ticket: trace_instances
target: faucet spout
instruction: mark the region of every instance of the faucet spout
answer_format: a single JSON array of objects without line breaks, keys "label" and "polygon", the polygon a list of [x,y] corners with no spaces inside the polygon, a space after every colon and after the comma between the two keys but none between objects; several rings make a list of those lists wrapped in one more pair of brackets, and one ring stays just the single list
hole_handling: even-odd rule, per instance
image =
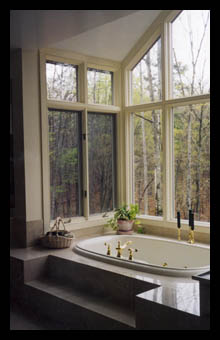
[{"label": "faucet spout", "polygon": [[126,242],[125,243],[122,247],[121,245],[121,249],[125,249],[128,245],[132,244],[132,241],[128,241]]},{"label": "faucet spout", "polygon": [[121,246],[121,242],[119,240],[118,243],[118,247],[116,248],[117,252],[117,257],[119,257],[120,258],[122,254],[122,250],[126,248],[126,247],[132,243],[132,241],[129,241],[125,242],[125,244]]}]

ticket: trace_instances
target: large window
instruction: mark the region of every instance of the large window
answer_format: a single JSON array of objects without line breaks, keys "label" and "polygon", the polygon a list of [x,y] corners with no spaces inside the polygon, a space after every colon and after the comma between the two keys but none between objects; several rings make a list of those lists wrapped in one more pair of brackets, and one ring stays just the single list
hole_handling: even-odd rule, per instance
[{"label": "large window", "polygon": [[177,211],[180,211],[182,217],[186,219],[188,218],[188,212],[189,208],[193,210],[197,221],[210,221],[210,108],[208,104],[198,104],[173,108],[174,122],[174,151],[175,187],[175,216]]},{"label": "large window", "polygon": [[133,143],[134,157],[133,155],[134,163],[134,187],[135,203],[139,204],[140,213],[146,215],[161,216],[163,207],[162,200],[162,162],[161,141],[162,143],[161,134],[161,110],[154,110],[148,112],[134,113],[133,116]]},{"label": "large window", "polygon": [[[174,216],[176,216],[176,211],[179,210],[183,218],[188,219],[188,209],[193,209],[197,221],[210,221],[210,153],[209,149],[210,143],[210,107],[208,103],[204,103],[202,99],[195,104],[187,105],[183,103],[172,110],[173,117],[174,169],[174,177],[175,199]],[[173,67],[172,72],[173,81],[172,86],[172,96],[176,98],[183,97],[190,97],[202,95],[210,92],[210,10],[184,10],[172,21],[172,63]]]},{"label": "large window", "polygon": [[[131,142],[133,154],[132,161],[131,196],[134,202],[139,204],[141,214],[148,219],[152,216],[159,221],[172,222],[176,217],[178,210],[181,214],[181,218],[187,220],[189,215],[189,209],[193,210],[196,223],[206,226],[210,219],[210,104],[210,10],[184,10],[182,11],[172,11],[164,20],[163,25],[151,34],[155,37],[154,43],[149,42],[151,48],[147,48],[145,53],[139,61],[132,55],[133,61],[128,59],[127,72],[131,72],[127,78],[129,83],[127,87],[128,95],[126,114],[130,114],[131,130]],[[146,46],[150,46],[146,40]],[[139,110],[137,105],[141,105]]]},{"label": "large window", "polygon": [[172,23],[172,53],[173,75],[173,97],[184,97],[196,95],[199,95],[210,92],[210,17],[210,10],[186,10],[181,12],[177,18]]},{"label": "large window", "polygon": [[81,149],[81,117],[79,113],[70,111],[58,110],[50,109],[48,112],[49,138],[50,177],[50,206],[51,218],[52,220],[59,216],[66,217],[70,217],[82,215],[82,204],[81,200],[82,184]]},{"label": "large window", "polygon": [[111,114],[89,113],[88,116],[88,128],[89,162],[89,203],[90,213],[93,214],[115,209],[115,195],[116,191],[115,184],[115,163],[116,159],[115,144],[115,116]]},{"label": "large window", "polygon": [[141,104],[161,100],[161,39],[158,39],[157,41],[148,51],[138,63],[132,70],[132,104]]},{"label": "large window", "polygon": [[76,102],[78,99],[77,81],[78,77],[77,73],[78,67],[73,65],[52,61],[47,61],[46,66],[47,88],[47,98],[53,100],[60,100],[65,101]]},{"label": "large window", "polygon": [[108,71],[94,69],[92,68],[88,68],[87,72],[88,88],[88,102],[94,104],[104,104],[109,105],[113,104],[113,73]]},{"label": "large window", "polygon": [[[42,117],[42,125],[44,132],[42,132],[44,188],[44,216],[46,228],[54,223],[54,219],[59,216],[67,221],[72,222],[87,219],[92,215],[98,215],[102,216],[103,212],[112,211],[116,206],[117,197],[116,178],[116,115],[118,108],[113,106],[113,71],[107,71],[99,65],[95,68],[88,68],[89,62],[84,65],[82,60],[68,58],[66,63],[64,57],[45,55],[44,60],[45,67],[43,77],[46,81],[46,86],[44,92],[46,108]],[[107,113],[103,108],[100,104],[105,105]],[[107,105],[111,105],[111,111],[108,110]]]}]

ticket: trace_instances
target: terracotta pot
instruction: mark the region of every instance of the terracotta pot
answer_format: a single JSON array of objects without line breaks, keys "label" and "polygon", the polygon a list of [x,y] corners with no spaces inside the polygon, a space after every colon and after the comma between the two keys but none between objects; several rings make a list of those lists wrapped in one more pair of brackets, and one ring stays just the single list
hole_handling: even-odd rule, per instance
[{"label": "terracotta pot", "polygon": [[118,227],[118,233],[121,234],[129,234],[133,233],[133,225],[134,221],[132,220],[119,220],[117,221]]}]

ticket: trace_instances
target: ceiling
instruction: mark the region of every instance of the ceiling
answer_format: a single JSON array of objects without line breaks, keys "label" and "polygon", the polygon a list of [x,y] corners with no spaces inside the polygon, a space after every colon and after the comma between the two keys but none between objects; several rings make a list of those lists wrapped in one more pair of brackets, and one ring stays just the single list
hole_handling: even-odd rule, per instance
[{"label": "ceiling", "polygon": [[100,57],[118,61],[122,61],[126,56],[134,45],[155,19],[159,15],[162,10],[10,10],[10,48],[23,48],[27,49],[42,48],[55,48],[69,50],[87,55]]}]

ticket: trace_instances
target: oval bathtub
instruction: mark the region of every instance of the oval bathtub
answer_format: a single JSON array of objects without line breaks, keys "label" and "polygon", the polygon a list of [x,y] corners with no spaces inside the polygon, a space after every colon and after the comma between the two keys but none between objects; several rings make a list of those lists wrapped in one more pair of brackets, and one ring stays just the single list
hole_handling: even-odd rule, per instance
[{"label": "oval bathtub", "polygon": [[[173,276],[188,276],[188,277],[202,273],[210,269],[210,250],[209,246],[203,246],[195,244],[191,245],[186,242],[180,242],[157,237],[142,235],[141,236],[137,235],[110,235],[106,236],[101,236],[88,239],[81,241],[72,249],[79,254],[119,266],[130,268],[136,270],[155,274]],[[121,241],[121,245],[128,241],[132,241],[132,244],[123,249],[121,258],[117,258],[117,249],[118,241]],[[133,253],[133,259],[129,261],[129,253],[128,248],[138,249],[138,251]],[[111,244],[111,255],[107,255],[107,247],[105,243]]]}]

